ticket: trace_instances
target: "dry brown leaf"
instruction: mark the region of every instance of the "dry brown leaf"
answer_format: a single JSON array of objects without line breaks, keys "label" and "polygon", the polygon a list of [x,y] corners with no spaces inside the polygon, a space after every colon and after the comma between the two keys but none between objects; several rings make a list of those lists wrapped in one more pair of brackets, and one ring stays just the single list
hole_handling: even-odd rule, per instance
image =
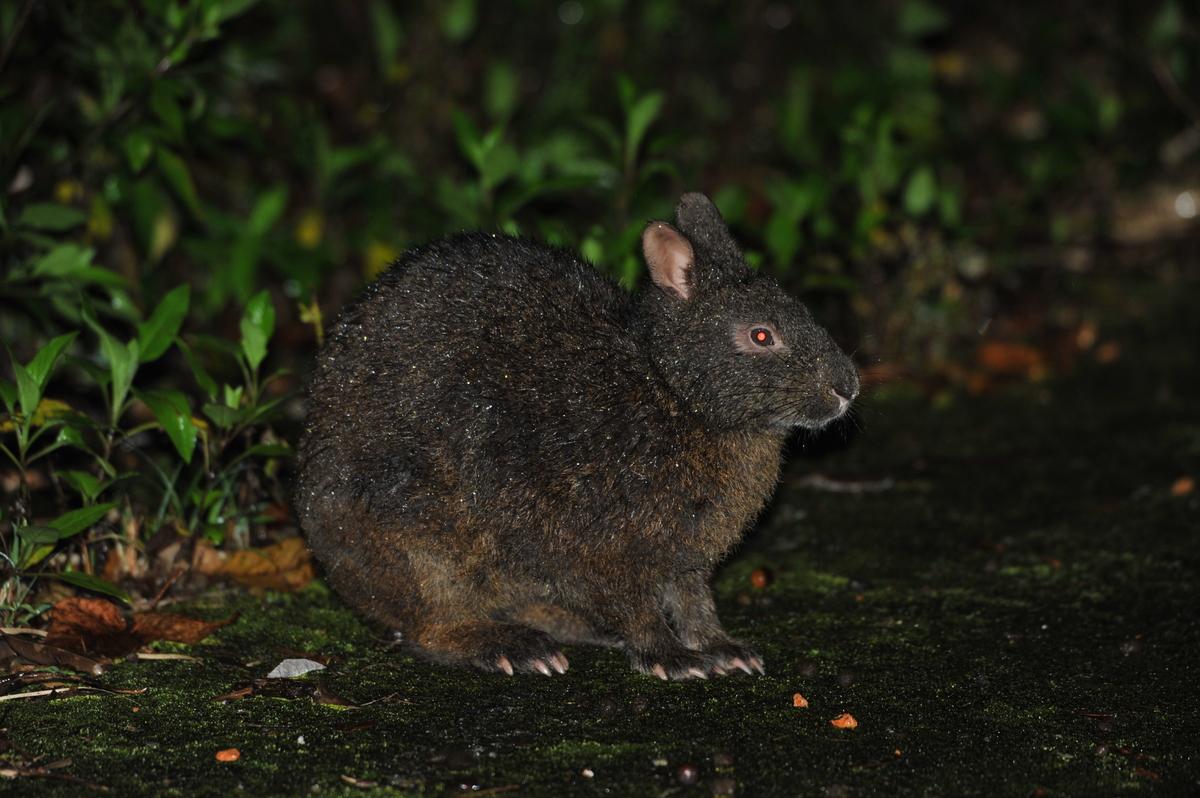
[{"label": "dry brown leaf", "polygon": [[840,729],[852,729],[857,728],[858,724],[857,720],[850,713],[843,713],[842,715],[830,720],[831,725]]},{"label": "dry brown leaf", "polygon": [[1173,483],[1170,491],[1172,496],[1176,497],[1180,497],[1188,495],[1194,492],[1195,488],[1195,482],[1190,476],[1181,476]]},{"label": "dry brown leaf", "polygon": [[104,599],[83,597],[70,597],[57,602],[50,611],[50,623],[46,640],[47,644],[84,654],[99,654],[111,657],[118,657],[135,650],[141,643],[130,634],[130,620],[115,603]]},{"label": "dry brown leaf", "polygon": [[798,708],[806,708],[810,705],[808,701],[801,693],[795,693],[793,697],[793,707]]},{"label": "dry brown leaf", "polygon": [[235,551],[222,558],[219,564],[210,555],[203,555],[200,560],[193,560],[197,570],[208,575],[225,577],[249,587],[289,591],[300,590],[316,576],[310,553],[303,539],[295,536],[263,548]]},{"label": "dry brown leaf", "polygon": [[228,748],[216,752],[215,757],[216,761],[224,763],[234,762],[239,760],[241,755],[239,749],[235,748]]},{"label": "dry brown leaf", "polygon": [[81,655],[73,651],[39,641],[27,640],[19,636],[0,633],[0,665],[15,657],[40,665],[49,665],[71,669],[97,676],[104,673],[106,662]]},{"label": "dry brown leaf", "polygon": [[214,631],[233,622],[236,616],[217,621],[206,621],[173,613],[139,612],[134,615],[132,634],[144,641],[163,640],[191,644],[198,643]]},{"label": "dry brown leaf", "polygon": [[47,644],[82,654],[98,653],[110,657],[126,656],[151,641],[162,640],[192,644],[197,643],[213,631],[234,621],[236,616],[221,621],[206,621],[172,613],[140,612],[128,615],[112,602],[102,599],[73,597],[59,601],[51,610],[50,623],[46,640]]}]

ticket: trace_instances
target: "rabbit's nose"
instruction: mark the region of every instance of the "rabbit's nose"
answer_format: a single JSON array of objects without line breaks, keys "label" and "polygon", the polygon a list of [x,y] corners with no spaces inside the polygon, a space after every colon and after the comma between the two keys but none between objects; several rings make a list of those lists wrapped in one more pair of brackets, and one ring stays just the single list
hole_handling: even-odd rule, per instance
[{"label": "rabbit's nose", "polygon": [[852,393],[850,397],[848,398],[840,393],[836,389],[830,388],[829,390],[832,395],[839,403],[837,414],[839,416],[845,413],[856,392]]}]

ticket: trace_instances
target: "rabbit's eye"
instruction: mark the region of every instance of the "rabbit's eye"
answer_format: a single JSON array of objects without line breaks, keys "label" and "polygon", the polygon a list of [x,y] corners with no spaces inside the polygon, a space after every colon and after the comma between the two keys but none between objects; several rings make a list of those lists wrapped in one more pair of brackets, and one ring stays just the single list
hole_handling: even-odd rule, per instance
[{"label": "rabbit's eye", "polygon": [[764,347],[771,347],[774,343],[774,337],[771,331],[763,327],[755,327],[750,332],[750,336],[753,342],[758,345]]}]

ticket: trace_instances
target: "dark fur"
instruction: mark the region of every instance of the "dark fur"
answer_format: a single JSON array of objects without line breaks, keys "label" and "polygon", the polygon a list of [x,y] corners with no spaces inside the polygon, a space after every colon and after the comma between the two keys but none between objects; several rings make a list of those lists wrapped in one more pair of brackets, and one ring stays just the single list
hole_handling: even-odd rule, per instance
[{"label": "dark fur", "polygon": [[[764,505],[776,483],[782,440],[794,425],[818,427],[838,411],[831,387],[850,399],[857,391],[856,370],[801,304],[786,296],[773,280],[748,269],[713,205],[700,195],[684,195],[676,223],[695,251],[694,296],[687,302],[651,285],[631,297],[569,251],[522,239],[476,233],[460,235],[412,250],[343,312],[319,358],[312,381],[308,428],[301,446],[297,501],[301,523],[334,588],[356,608],[400,632],[420,653],[440,662],[546,671],[562,641],[623,646],[637,668],[675,677],[712,674],[759,660],[720,627],[708,585],[710,572]],[[733,348],[734,325],[771,321],[790,345],[786,355],[749,355]]]}]

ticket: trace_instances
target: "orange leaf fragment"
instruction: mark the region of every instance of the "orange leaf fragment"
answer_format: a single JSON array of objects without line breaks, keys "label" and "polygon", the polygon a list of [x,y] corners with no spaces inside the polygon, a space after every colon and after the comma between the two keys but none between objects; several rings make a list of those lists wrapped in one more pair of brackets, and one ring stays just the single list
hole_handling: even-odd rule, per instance
[{"label": "orange leaf fragment", "polygon": [[1190,476],[1181,476],[1172,484],[1170,492],[1173,497],[1181,497],[1193,493],[1195,489],[1195,482]]},{"label": "orange leaf fragment", "polygon": [[793,696],[793,707],[798,708],[806,708],[810,705],[808,701],[801,693],[795,693]]},{"label": "orange leaf fragment", "polygon": [[750,575],[750,582],[755,589],[764,589],[771,583],[771,575],[766,569],[758,568],[753,571]]},{"label": "orange leaf fragment", "polygon": [[218,762],[226,763],[238,761],[240,758],[240,751],[236,748],[228,748],[216,752],[215,757]]},{"label": "orange leaf fragment", "polygon": [[831,720],[830,723],[835,727],[841,729],[855,729],[858,725],[857,721],[850,713],[843,713],[843,714]]}]

